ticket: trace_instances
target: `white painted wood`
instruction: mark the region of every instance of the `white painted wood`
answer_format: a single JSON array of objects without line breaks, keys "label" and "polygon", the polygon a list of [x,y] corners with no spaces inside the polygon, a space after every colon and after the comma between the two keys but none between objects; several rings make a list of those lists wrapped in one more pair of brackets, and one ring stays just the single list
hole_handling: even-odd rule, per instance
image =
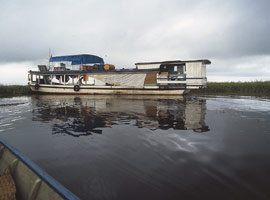
[{"label": "white painted wood", "polygon": [[166,84],[164,83],[168,84],[172,84],[170,83],[175,84],[180,84],[178,83],[183,84],[187,83],[185,82],[187,81],[172,81],[162,80],[158,80],[157,83]]},{"label": "white painted wood", "polygon": [[160,64],[139,64],[141,65],[136,65],[137,69],[159,69],[160,68]]},{"label": "white painted wood", "polygon": [[[160,90],[159,87],[155,86],[149,86],[141,88],[135,88],[114,86],[80,86],[80,90],[78,92],[74,91],[73,86],[69,85],[64,86],[64,85],[59,86],[53,85],[53,88],[49,86],[52,86],[50,85],[40,85],[39,89],[37,91],[34,87],[34,84],[31,84],[30,87],[32,91],[36,92],[45,93],[66,94],[115,94],[142,95],[181,95],[184,93],[184,89],[172,90]],[[87,87],[88,89],[83,89]]]},{"label": "white painted wood", "polygon": [[187,80],[186,81],[186,87],[190,89],[197,89],[206,85],[206,65],[201,62],[188,62],[190,63],[186,63],[186,76]]}]

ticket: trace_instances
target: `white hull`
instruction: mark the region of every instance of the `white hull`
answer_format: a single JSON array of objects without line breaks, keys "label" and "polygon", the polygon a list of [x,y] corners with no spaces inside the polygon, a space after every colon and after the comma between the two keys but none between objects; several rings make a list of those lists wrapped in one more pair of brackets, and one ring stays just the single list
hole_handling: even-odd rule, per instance
[{"label": "white hull", "polygon": [[112,86],[95,86],[81,85],[79,91],[74,91],[74,86],[72,85],[52,85],[40,84],[38,89],[35,89],[35,85],[30,83],[30,87],[33,92],[43,93],[58,94],[70,94],[87,95],[85,94],[94,95],[110,94],[113,95],[166,95],[182,95],[189,92],[189,90],[181,89],[161,89],[157,86],[134,87]]}]

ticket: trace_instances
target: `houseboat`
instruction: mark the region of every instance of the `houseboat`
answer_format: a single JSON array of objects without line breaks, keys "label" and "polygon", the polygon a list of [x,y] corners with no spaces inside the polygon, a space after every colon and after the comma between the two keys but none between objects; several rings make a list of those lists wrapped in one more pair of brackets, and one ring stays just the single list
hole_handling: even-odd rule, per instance
[{"label": "houseboat", "polygon": [[33,92],[41,93],[62,94],[117,94],[140,95],[182,95],[187,93],[192,89],[198,89],[206,87],[206,65],[212,63],[208,60],[193,60],[183,61],[179,60],[156,62],[147,62],[135,63],[136,68],[130,69],[116,69],[114,65],[110,64],[105,64],[102,58],[94,55],[84,54],[79,55],[59,56],[49,58],[49,65],[38,65],[38,71],[29,71],[28,78],[28,84]]}]

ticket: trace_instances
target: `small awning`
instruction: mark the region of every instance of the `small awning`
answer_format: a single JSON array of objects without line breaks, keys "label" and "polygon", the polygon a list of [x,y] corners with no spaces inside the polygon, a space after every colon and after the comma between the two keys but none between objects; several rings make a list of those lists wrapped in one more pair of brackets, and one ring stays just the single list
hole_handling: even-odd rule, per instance
[{"label": "small awning", "polygon": [[50,62],[71,62],[71,65],[89,64],[97,63],[104,64],[103,58],[94,55],[86,54],[79,54],[81,55],[76,55],[60,56],[52,57],[50,58]]}]

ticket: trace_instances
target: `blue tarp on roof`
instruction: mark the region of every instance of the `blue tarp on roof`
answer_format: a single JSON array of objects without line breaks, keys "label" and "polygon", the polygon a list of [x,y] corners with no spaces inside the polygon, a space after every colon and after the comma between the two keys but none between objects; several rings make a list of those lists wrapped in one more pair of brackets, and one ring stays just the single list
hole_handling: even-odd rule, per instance
[{"label": "blue tarp on roof", "polygon": [[89,64],[94,63],[99,63],[104,64],[104,63],[103,59],[97,56],[88,54],[82,54],[80,55],[59,56],[53,57],[50,58],[50,62],[63,62],[67,61],[72,62],[71,65]]}]

